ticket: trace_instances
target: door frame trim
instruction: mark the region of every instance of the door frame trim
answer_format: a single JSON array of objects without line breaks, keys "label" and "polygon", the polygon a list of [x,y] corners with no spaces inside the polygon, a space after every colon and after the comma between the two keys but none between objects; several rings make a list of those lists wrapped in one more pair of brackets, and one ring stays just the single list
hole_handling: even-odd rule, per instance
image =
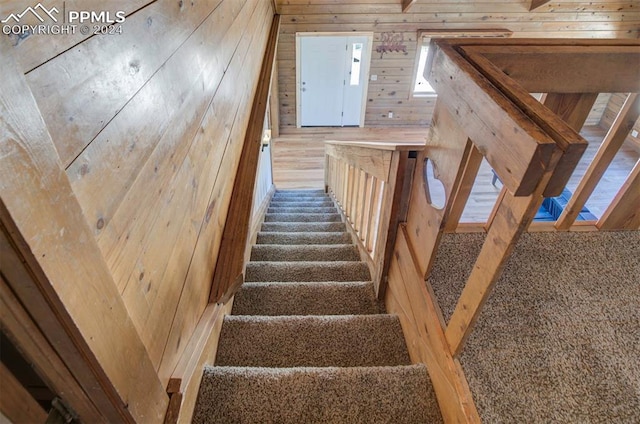
[{"label": "door frame trim", "polygon": [[369,59],[365,62],[365,74],[363,80],[363,87],[359,127],[364,127],[367,103],[368,85],[370,77],[370,72],[372,55],[373,39],[374,33],[371,31],[356,31],[354,32],[296,32],[295,36],[296,76],[296,127],[301,129],[301,99],[299,95],[301,88],[301,59],[300,55],[301,37],[351,36],[360,36],[367,37],[368,41],[368,45],[366,51]]}]

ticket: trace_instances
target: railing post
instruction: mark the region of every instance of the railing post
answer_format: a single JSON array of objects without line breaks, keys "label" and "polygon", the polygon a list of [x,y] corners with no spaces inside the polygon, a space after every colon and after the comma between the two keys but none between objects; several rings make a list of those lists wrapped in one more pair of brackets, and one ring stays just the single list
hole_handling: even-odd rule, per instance
[{"label": "railing post", "polygon": [[393,151],[388,180],[385,189],[378,233],[378,246],[374,260],[376,267],[376,274],[373,276],[376,293],[379,299],[384,299],[387,283],[386,279],[395,243],[399,220],[399,213],[402,208],[402,203],[409,200],[403,190],[406,174],[406,169],[408,161],[408,151]]}]

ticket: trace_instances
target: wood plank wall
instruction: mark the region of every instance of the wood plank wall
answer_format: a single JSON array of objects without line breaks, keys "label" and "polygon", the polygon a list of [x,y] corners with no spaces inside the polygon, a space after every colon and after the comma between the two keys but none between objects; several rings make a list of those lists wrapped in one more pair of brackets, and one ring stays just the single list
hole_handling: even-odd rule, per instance
[{"label": "wood plank wall", "polygon": [[[76,196],[136,330],[164,387],[167,383],[207,304],[211,281],[252,102],[274,10],[271,0],[219,0],[197,1],[117,1],[108,8],[120,7],[128,11],[122,34],[105,36],[32,36],[12,44]],[[76,3],[67,0],[67,8]],[[42,2],[53,7],[54,1]]]},{"label": "wood plank wall", "polygon": [[[550,2],[529,13],[530,0],[417,0],[406,13],[401,13],[401,1],[395,0],[277,0],[277,10],[282,16],[278,58],[280,127],[283,132],[296,126],[295,32],[368,31],[375,33],[370,74],[378,76],[377,81],[369,81],[365,126],[424,126],[429,125],[435,102],[433,98],[411,98],[410,93],[416,56],[418,30],[438,29],[503,28],[513,32],[513,37],[596,38],[638,38],[640,34],[640,9],[636,1],[603,0]],[[376,53],[384,33],[400,34],[407,52]],[[393,118],[388,118],[388,112],[393,112]]]}]

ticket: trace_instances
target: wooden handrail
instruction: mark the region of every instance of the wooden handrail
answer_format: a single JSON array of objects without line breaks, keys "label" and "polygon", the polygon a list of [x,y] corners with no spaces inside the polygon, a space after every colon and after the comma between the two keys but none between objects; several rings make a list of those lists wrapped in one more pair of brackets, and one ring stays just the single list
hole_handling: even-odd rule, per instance
[{"label": "wooden handrail", "polygon": [[420,150],[426,146],[424,142],[386,141],[349,141],[327,140],[324,145],[330,145],[347,146],[363,148],[370,148],[375,150],[396,151],[409,151]]},{"label": "wooden handrail", "polygon": [[[406,222],[401,223],[391,261],[386,301],[387,311],[399,315],[412,357],[427,364],[445,420],[452,422],[480,422],[457,358],[521,234],[528,229],[545,196],[559,194],[573,172],[588,143],[578,134],[598,94],[593,93],[589,71],[594,70],[599,76],[624,64],[620,79],[596,77],[598,87],[618,88],[626,92],[638,92],[638,69],[629,64],[640,57],[640,44],[636,41],[546,40],[514,40],[457,39],[433,41],[425,73],[438,95],[425,149],[418,152],[411,185]],[[503,182],[503,187],[489,219],[482,226],[487,235],[450,320],[445,322],[430,284],[429,278],[443,232],[459,230],[459,222],[482,160],[487,160]],[[640,161],[600,221],[580,225],[581,229],[639,228],[640,224],[639,201]],[[615,138],[615,144],[622,144],[637,117],[636,111],[617,119],[608,139]],[[446,202],[441,208],[430,197],[432,180],[424,176],[427,162],[432,164],[437,178],[444,187]],[[577,57],[580,67],[572,64],[566,70],[564,53]],[[578,212],[588,195],[585,189],[574,203]],[[638,109],[635,94],[622,109]],[[532,91],[546,94],[541,104],[528,93]],[[567,84],[556,75],[569,75],[573,79]],[[603,146],[609,157],[612,149],[608,142]],[[555,230],[551,222],[544,230]],[[598,62],[592,70],[585,65]]]},{"label": "wooden handrail", "polygon": [[211,302],[217,302],[222,299],[230,299],[232,293],[239,289],[244,280],[243,275],[246,246],[250,229],[251,215],[255,183],[260,151],[264,119],[269,101],[269,92],[274,65],[279,29],[280,15],[275,15],[271,25],[269,36],[251,112],[248,128],[245,137],[239,165],[237,170],[230,204],[224,229],[209,300]]},{"label": "wooden handrail", "polygon": [[357,241],[363,258],[369,265],[377,295],[382,299],[386,288],[386,278],[395,240],[395,236],[401,212],[406,201],[405,181],[411,174],[414,161],[411,152],[424,148],[424,143],[406,142],[375,142],[335,141],[325,141],[326,162],[325,171],[325,184],[327,192],[332,195],[340,208],[347,224]]}]

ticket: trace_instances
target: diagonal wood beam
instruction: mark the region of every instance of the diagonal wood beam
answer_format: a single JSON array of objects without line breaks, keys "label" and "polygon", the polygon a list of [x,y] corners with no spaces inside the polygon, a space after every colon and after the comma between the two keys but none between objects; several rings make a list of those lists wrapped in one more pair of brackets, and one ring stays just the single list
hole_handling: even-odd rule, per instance
[{"label": "diagonal wood beam", "polygon": [[636,230],[640,228],[640,208],[637,207],[640,203],[640,159],[636,163],[632,171],[610,205],[597,223],[598,229],[605,230]]},{"label": "diagonal wood beam", "polygon": [[532,0],[530,6],[529,11],[533,11],[538,8],[550,2],[552,0]]},{"label": "diagonal wood beam", "polygon": [[402,0],[402,11],[403,13],[407,13],[410,7],[418,1],[416,0]]},{"label": "diagonal wood beam", "polygon": [[585,172],[584,176],[575,191],[559,218],[556,224],[556,230],[568,230],[575,221],[580,212],[593,192],[633,127],[640,114],[640,96],[635,93],[629,94],[592,161]]}]

